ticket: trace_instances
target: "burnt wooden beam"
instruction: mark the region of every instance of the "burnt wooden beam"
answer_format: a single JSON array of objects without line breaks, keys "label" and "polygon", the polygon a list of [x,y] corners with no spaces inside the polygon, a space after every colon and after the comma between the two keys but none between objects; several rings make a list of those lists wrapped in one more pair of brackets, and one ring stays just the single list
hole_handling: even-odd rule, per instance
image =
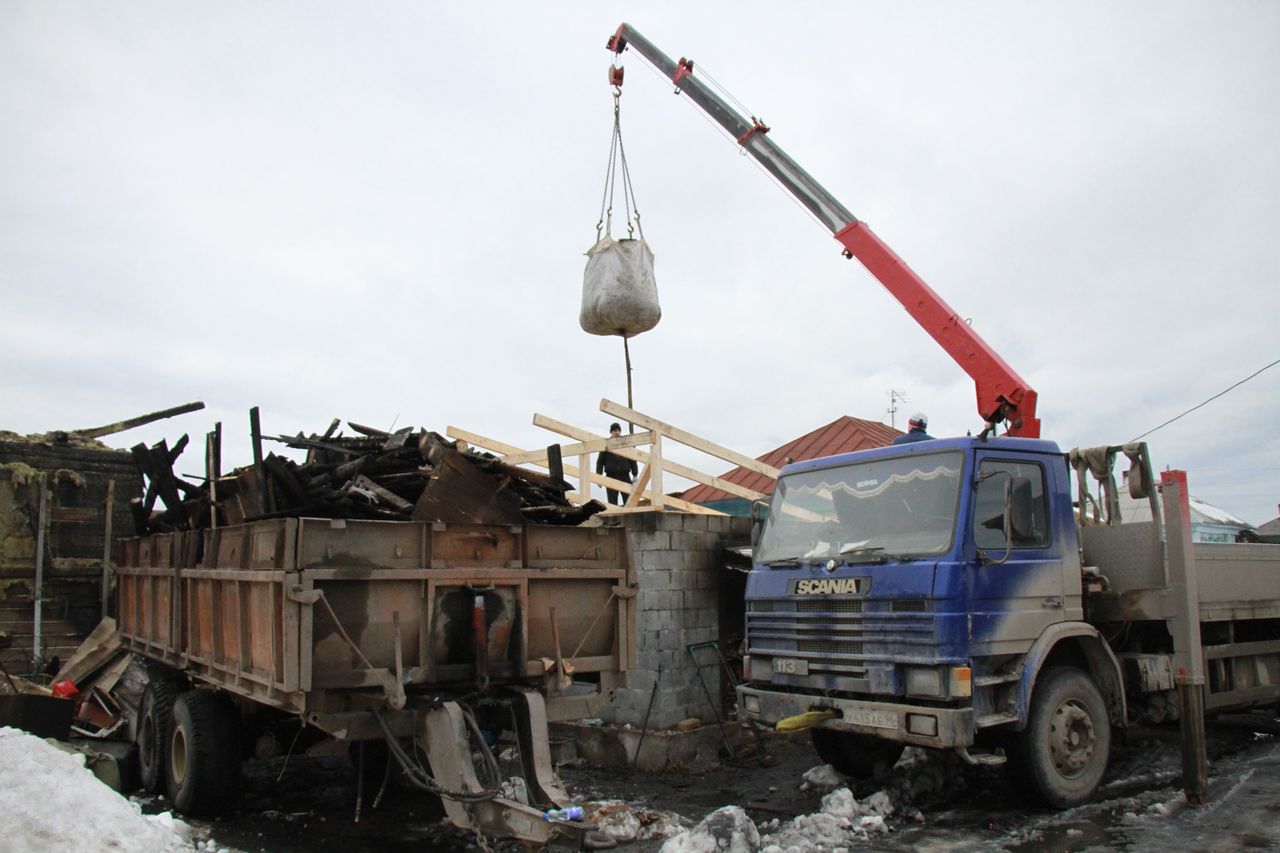
[{"label": "burnt wooden beam", "polygon": [[549,476],[553,481],[564,482],[564,474],[561,450],[560,444],[551,444],[547,448]]},{"label": "burnt wooden beam", "polygon": [[88,438],[99,438],[171,417],[203,409],[206,404],[198,401],[180,406],[139,416],[110,424],[92,428],[71,431],[76,435]]},{"label": "burnt wooden beam", "polygon": [[353,430],[366,436],[378,438],[386,438],[392,435],[388,432],[360,424],[347,420],[348,426]]},{"label": "burnt wooden beam", "polygon": [[189,436],[184,433],[175,444],[169,453],[168,461],[171,467],[176,462],[189,443]]},{"label": "burnt wooden beam", "polygon": [[269,483],[263,464],[262,437],[259,415],[259,408],[255,406],[249,410],[253,463],[260,491],[260,503],[264,513],[273,511]]},{"label": "burnt wooden beam", "polygon": [[272,479],[284,494],[285,499],[292,510],[299,510],[307,508],[311,502],[306,489],[299,481],[285,460],[271,453],[264,461],[264,466]]}]

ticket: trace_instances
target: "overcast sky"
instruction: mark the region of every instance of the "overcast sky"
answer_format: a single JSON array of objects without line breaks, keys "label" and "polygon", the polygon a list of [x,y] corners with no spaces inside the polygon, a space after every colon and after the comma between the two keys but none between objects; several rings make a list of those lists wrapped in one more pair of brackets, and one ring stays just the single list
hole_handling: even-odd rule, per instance
[{"label": "overcast sky", "polygon": [[[604,41],[626,19],[672,56],[687,55],[772,127],[772,138],[881,236],[1039,392],[1043,434],[1065,448],[1128,441],[1280,358],[1280,5],[1272,2],[868,3],[76,3],[0,2],[0,287],[4,290],[0,427],[26,433],[91,426],[198,399],[208,410],[107,439],[116,446],[203,433],[223,421],[226,466],[249,462],[247,408],[260,405],[266,433],[321,432],[333,416],[379,426],[460,427],[530,448],[556,440],[530,423],[535,411],[603,432],[600,398],[626,400],[621,339],[588,336],[577,325],[585,251],[594,242],[613,114]],[[936,436],[980,429],[971,381],[835,241],[633,52],[626,54],[622,129],[665,315],[656,329],[632,340],[636,408],[754,456],[845,414],[888,422],[889,388],[907,392],[896,420],[923,409]],[[1280,490],[1280,365],[1149,437],[1156,466],[1187,469],[1192,493],[1257,525],[1277,516]],[[716,472],[730,466],[690,455],[688,462]],[[203,470],[190,451],[178,471]]]}]

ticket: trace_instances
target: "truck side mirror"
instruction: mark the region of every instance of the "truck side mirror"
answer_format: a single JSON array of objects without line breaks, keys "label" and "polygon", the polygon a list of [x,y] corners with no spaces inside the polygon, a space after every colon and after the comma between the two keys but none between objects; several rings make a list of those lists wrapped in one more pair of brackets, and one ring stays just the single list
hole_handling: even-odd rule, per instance
[{"label": "truck side mirror", "polygon": [[1023,477],[1011,477],[1006,510],[1009,515],[1009,528],[1012,534],[1012,539],[1020,541],[1033,541],[1036,537],[1033,519],[1033,511],[1034,505],[1031,479]]},{"label": "truck side mirror", "polygon": [[752,522],[750,540],[753,552],[758,545],[761,533],[763,516],[768,513],[768,504],[762,500],[755,500],[751,505],[751,510],[750,515]]}]

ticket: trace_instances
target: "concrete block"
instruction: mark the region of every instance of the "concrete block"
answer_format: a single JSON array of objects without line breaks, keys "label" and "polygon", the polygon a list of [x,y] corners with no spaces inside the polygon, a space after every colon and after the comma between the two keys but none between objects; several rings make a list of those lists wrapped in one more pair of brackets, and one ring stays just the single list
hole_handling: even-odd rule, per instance
[{"label": "concrete block", "polygon": [[700,531],[705,532],[709,528],[707,527],[709,516],[699,514],[695,515],[686,515],[686,522],[683,529],[687,531]]},{"label": "concrete block", "polygon": [[669,571],[657,569],[642,569],[637,573],[638,583],[642,595],[647,590],[663,590],[672,588],[671,575]]},{"label": "concrete block", "polygon": [[667,549],[662,551],[648,551],[640,552],[640,566],[642,570],[648,569],[669,570],[683,568],[682,556],[681,552]]},{"label": "concrete block", "polygon": [[656,529],[670,531],[684,529],[684,519],[694,517],[683,513],[673,512],[662,512],[653,514],[656,516]]},{"label": "concrete block", "polygon": [[705,533],[700,533],[693,531],[676,531],[668,534],[670,538],[670,544],[672,549],[681,551],[700,550],[705,550],[705,542],[704,544]]}]

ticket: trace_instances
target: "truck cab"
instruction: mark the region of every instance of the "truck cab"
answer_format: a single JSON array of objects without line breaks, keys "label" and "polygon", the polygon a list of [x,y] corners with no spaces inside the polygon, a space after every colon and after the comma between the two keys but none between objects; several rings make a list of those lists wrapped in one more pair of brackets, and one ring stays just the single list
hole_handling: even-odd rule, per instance
[{"label": "truck cab", "polygon": [[765,522],[756,541],[746,595],[747,655],[739,705],[744,717],[771,724],[818,720],[813,740],[821,756],[846,773],[865,775],[893,762],[906,744],[955,749],[971,761],[1003,763],[1003,751],[985,750],[983,731],[1015,732],[1027,726],[1035,670],[1061,638],[1078,638],[1064,654],[1094,681],[1109,685],[1083,725],[1096,733],[1108,727],[1108,716],[1124,717],[1118,666],[1097,631],[1084,622],[1081,562],[1067,459],[1053,442],[1038,439],[964,437],[931,440],[796,463],[783,469]]}]

